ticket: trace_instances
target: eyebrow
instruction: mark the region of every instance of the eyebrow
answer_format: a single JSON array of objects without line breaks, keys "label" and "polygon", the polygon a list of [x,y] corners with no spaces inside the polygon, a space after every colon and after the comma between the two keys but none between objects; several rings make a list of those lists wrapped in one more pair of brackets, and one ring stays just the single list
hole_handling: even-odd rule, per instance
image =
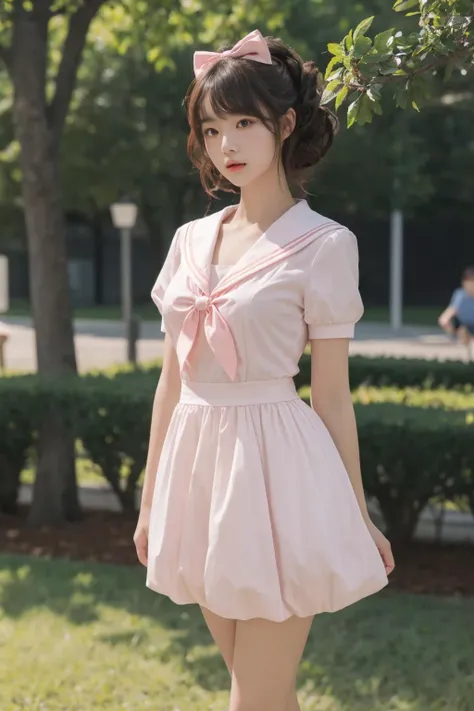
[{"label": "eyebrow", "polygon": [[202,115],[204,116],[200,116],[201,123],[203,124],[209,122],[211,122],[217,120],[217,117],[213,116],[212,116]]}]

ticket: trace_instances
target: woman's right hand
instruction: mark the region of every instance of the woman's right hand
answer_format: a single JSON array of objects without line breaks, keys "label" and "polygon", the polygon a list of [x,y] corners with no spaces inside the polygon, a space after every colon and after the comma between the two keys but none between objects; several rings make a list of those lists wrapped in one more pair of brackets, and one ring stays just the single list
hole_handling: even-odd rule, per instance
[{"label": "woman's right hand", "polygon": [[148,562],[148,540],[149,528],[150,510],[147,508],[141,508],[135,532],[133,538],[138,558],[141,564],[146,567]]}]

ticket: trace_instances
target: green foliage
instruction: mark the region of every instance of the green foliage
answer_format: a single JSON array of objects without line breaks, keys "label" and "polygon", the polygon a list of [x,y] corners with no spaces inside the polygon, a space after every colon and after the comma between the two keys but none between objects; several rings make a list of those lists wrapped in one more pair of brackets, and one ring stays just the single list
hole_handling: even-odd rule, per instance
[{"label": "green foliage", "polygon": [[124,511],[134,511],[136,507],[136,491],[137,483],[143,470],[147,454],[149,425],[151,416],[151,405],[154,392],[152,377],[141,377],[128,373],[111,379],[103,376],[88,379],[71,405],[75,423],[75,432],[82,442],[84,448],[109,484],[119,500]]},{"label": "green foliage", "polygon": [[363,385],[352,391],[353,401],[361,404],[384,403],[401,404],[412,407],[441,409],[448,410],[466,411],[467,421],[471,421],[474,411],[474,390],[472,386],[457,390],[442,388],[429,389],[422,387],[411,387],[399,388],[392,386],[388,387],[384,386],[378,387]]},{"label": "green foliage", "polygon": [[[393,539],[407,539],[412,535],[422,508],[433,497],[452,500],[466,498],[474,511],[474,389],[465,385],[473,368],[459,363],[429,363],[355,357],[350,359],[350,372],[358,425],[365,485],[368,493],[378,500]],[[140,369],[114,368],[105,373],[55,380],[26,376],[0,379],[0,492],[7,492],[0,503],[6,509],[14,510],[20,473],[29,450],[34,452],[36,430],[45,417],[59,412],[64,420],[72,424],[75,436],[116,495],[124,511],[134,511],[136,504],[137,483],[145,466],[153,396],[160,371],[159,362]],[[300,375],[295,379],[302,398],[309,402],[309,382],[308,359],[303,357]],[[461,389],[450,391],[433,387],[444,381]],[[392,387],[395,381],[410,383],[411,387]],[[370,382],[380,384],[377,388],[364,383]]]},{"label": "green foliage", "polygon": [[368,406],[356,405],[362,470],[364,474],[364,486],[367,494],[377,500],[385,522],[390,541],[409,541],[413,535],[421,512],[430,499],[434,497],[447,500],[466,495],[473,505],[474,475],[474,426],[471,419],[462,412],[451,412],[434,409],[420,409],[397,405],[373,404]]},{"label": "green foliage", "polygon": [[[454,70],[465,71],[472,68],[474,61],[474,46],[473,29],[474,23],[473,6],[471,0],[397,0],[393,8],[396,12],[403,13],[408,17],[417,16],[418,28],[410,27],[408,32],[392,28],[376,34],[373,40],[366,35],[374,20],[373,16],[361,21],[354,31],[350,30],[339,44],[333,42],[327,45],[333,57],[326,70],[325,77],[328,85],[322,99],[324,104],[336,99],[337,108],[348,99],[347,125],[371,123],[374,114],[382,114],[382,90],[388,94],[391,89],[396,106],[404,109],[410,106],[418,112],[431,95],[433,77],[441,67],[445,67],[445,78],[449,78]],[[411,12],[417,6],[418,12]]]},{"label": "green foliage", "polygon": [[0,383],[0,494],[0,513],[15,513],[17,509],[17,502],[20,483],[20,474],[25,465],[28,452],[34,440],[33,416],[35,405],[38,406],[38,399],[36,387],[37,381],[34,377],[25,376],[14,378],[1,378]]},{"label": "green foliage", "polygon": [[[349,370],[351,386],[353,390],[362,385],[370,385],[379,387],[392,386],[399,388],[415,387],[427,389],[443,388],[458,389],[472,388],[474,384],[474,364],[457,361],[446,361],[381,357],[374,358],[361,356],[351,356]],[[311,361],[309,355],[304,355],[299,364],[300,371],[294,379],[298,389],[311,381]]]}]

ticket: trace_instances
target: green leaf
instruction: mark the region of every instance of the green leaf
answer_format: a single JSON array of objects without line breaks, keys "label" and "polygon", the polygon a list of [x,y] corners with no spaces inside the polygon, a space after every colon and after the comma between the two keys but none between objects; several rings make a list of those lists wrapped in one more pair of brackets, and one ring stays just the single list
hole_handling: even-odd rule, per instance
[{"label": "green leaf", "polygon": [[418,112],[420,112],[420,109],[417,104],[416,101],[413,100],[412,103],[412,107]]},{"label": "green leaf", "polygon": [[374,41],[374,47],[377,51],[382,53],[387,51],[393,43],[394,39],[394,33],[396,29],[392,28],[387,30],[376,35]]},{"label": "green leaf", "polygon": [[383,112],[380,100],[377,100],[373,103],[372,108],[373,112],[378,115],[383,115]]},{"label": "green leaf", "polygon": [[419,0],[397,0],[393,6],[393,10],[397,12],[404,12],[411,9],[419,6]]},{"label": "green leaf", "polygon": [[336,112],[340,107],[341,105],[344,101],[348,94],[349,90],[347,86],[344,86],[342,90],[338,93],[337,98],[336,96],[335,106]]},{"label": "green leaf", "polygon": [[363,20],[362,20],[356,28],[353,34],[354,43],[360,35],[362,36],[369,30],[374,19],[374,16],[372,16]]},{"label": "green leaf", "polygon": [[386,55],[382,54],[379,54],[376,50],[372,49],[369,53],[366,53],[363,62],[369,65],[374,65],[380,63],[386,59]]},{"label": "green leaf", "polygon": [[347,51],[351,50],[353,46],[353,33],[352,29],[351,29],[345,38],[345,46]]},{"label": "green leaf", "polygon": [[350,128],[354,124],[357,119],[358,114],[360,106],[360,102],[361,96],[360,96],[349,105],[347,115],[347,127]]},{"label": "green leaf", "polygon": [[382,75],[390,75],[394,74],[399,71],[397,66],[386,66],[385,67],[381,67],[379,70]]},{"label": "green leaf", "polygon": [[355,40],[354,51],[354,57],[359,58],[368,52],[372,47],[372,43],[371,39],[364,36],[360,36]]},{"label": "green leaf", "polygon": [[330,61],[327,66],[325,73],[325,79],[328,80],[329,76],[330,76],[333,69],[336,66],[341,62],[340,58],[336,56],[334,56]]},{"label": "green leaf", "polygon": [[352,71],[353,67],[352,65],[353,59],[352,57],[348,55],[343,59],[344,66],[348,71]]},{"label": "green leaf", "polygon": [[344,67],[341,67],[341,68],[332,73],[331,75],[326,78],[326,82],[328,83],[333,81],[337,79],[341,80],[343,75],[345,71]]},{"label": "green leaf", "polygon": [[342,58],[345,54],[344,49],[342,45],[337,43],[329,43],[327,46],[330,53],[335,56],[338,57]]},{"label": "green leaf", "polygon": [[334,80],[328,84],[325,88],[321,98],[321,104],[326,104],[330,102],[339,92],[343,85],[340,80]]},{"label": "green leaf", "polygon": [[362,125],[372,122],[373,114],[373,104],[369,98],[365,93],[360,100],[360,107],[358,113],[357,119],[359,124]]},{"label": "green leaf", "polygon": [[367,90],[367,95],[372,102],[374,102],[380,99],[380,90],[379,85],[371,85]]},{"label": "green leaf", "polygon": [[408,105],[408,96],[407,92],[405,88],[401,86],[396,88],[395,97],[395,102],[397,107],[404,109],[406,109]]}]

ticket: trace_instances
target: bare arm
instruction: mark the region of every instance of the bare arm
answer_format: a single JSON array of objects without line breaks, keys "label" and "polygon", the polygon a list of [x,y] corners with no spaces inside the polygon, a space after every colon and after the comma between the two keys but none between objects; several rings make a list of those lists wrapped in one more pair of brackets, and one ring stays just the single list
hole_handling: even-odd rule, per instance
[{"label": "bare arm", "polygon": [[390,543],[378,528],[372,523],[367,508],[362,480],[356,420],[350,390],[348,369],[349,339],[345,338],[336,339],[311,339],[312,366],[311,371],[311,405],[326,426],[337,448],[348,474],[366,525],[382,557],[387,575],[392,571],[395,565]]},{"label": "bare arm", "polygon": [[326,426],[340,455],[350,479],[364,520],[383,561],[387,576],[391,573],[395,566],[390,543],[370,519],[364,492],[360,467],[359,446],[356,421],[349,383],[349,339],[345,338],[311,339],[311,405]]},{"label": "bare arm", "polygon": [[140,513],[134,537],[138,558],[143,565],[147,566],[148,533],[149,519],[157,471],[162,448],[172,415],[180,397],[181,380],[178,361],[175,350],[170,338],[166,334],[165,338],[162,370],[154,398],[150,429],[150,436],[140,508]]},{"label": "bare arm", "polygon": [[163,444],[174,409],[179,399],[180,391],[180,372],[175,350],[168,335],[165,335],[164,354],[161,375],[156,390],[154,398],[150,429],[150,435],[141,503],[141,509],[150,508],[152,500],[156,474]]},{"label": "bare arm", "polygon": [[453,306],[448,306],[442,313],[439,317],[438,322],[441,327],[445,327],[448,326],[451,320],[456,314],[456,310]]},{"label": "bare arm", "polygon": [[322,420],[327,428],[339,452],[349,476],[365,521],[370,521],[363,488],[360,464],[357,430],[354,409],[350,391],[348,371],[348,349],[349,339],[344,338],[336,339],[311,339],[312,364],[311,369],[311,405]]}]

